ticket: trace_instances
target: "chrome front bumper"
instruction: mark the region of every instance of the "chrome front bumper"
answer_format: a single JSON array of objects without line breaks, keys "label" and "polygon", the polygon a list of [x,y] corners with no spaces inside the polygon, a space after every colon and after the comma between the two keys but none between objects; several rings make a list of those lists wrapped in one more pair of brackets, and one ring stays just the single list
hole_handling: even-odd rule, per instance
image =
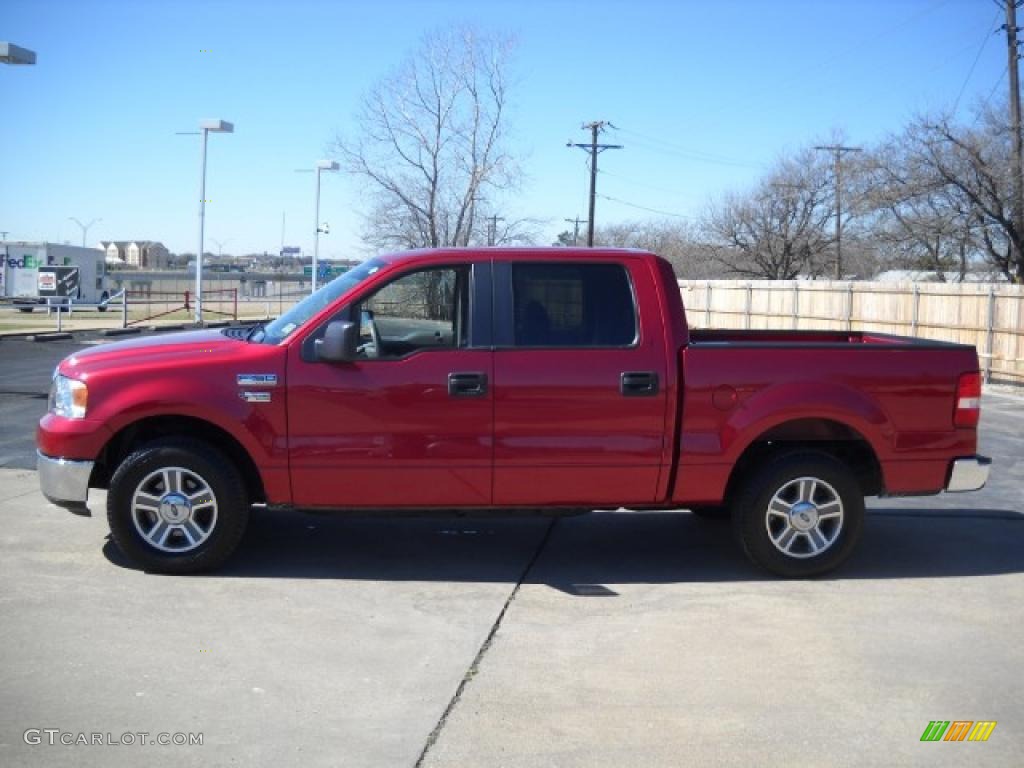
[{"label": "chrome front bumper", "polygon": [[78,461],[48,457],[37,451],[37,468],[41,491],[48,501],[77,513],[88,512],[86,505],[88,497],[88,483],[95,463],[91,461]]},{"label": "chrome front bumper", "polygon": [[992,460],[981,455],[953,460],[945,491],[950,492],[962,492],[978,490],[984,487],[988,479]]}]

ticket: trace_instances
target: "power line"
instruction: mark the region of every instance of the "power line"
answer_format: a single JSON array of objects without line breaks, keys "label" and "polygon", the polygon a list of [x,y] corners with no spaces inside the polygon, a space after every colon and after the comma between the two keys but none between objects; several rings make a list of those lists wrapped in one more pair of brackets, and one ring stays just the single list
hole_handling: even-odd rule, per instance
[{"label": "power line", "polygon": [[[955,114],[961,99],[981,56],[995,32],[999,32],[999,27],[991,31],[986,31],[981,44],[955,100],[952,111]],[[1000,15],[1000,11],[997,11],[989,27],[994,26]]]},{"label": "power line", "polygon": [[683,219],[692,220],[694,217],[657,209],[647,207],[625,201],[611,196],[601,194],[597,195],[603,199],[633,208],[652,213]]},{"label": "power line", "polygon": [[982,114],[984,109],[992,98],[997,90],[1008,73],[1008,67],[1004,67],[1003,71],[1000,76],[995,82],[992,88],[986,97],[982,101],[979,107],[978,114],[975,119],[973,124],[976,125]]},{"label": "power line", "polygon": [[[824,78],[835,80],[837,76],[833,71],[833,65],[852,54],[856,55],[859,60],[863,59],[865,51],[877,48],[905,28],[917,22],[922,18],[933,13],[951,2],[951,0],[935,0],[933,2],[886,29],[880,30],[868,40],[861,39],[820,62],[816,62],[812,69],[801,67],[790,77],[784,77],[774,84],[772,93],[782,93],[790,90],[795,86],[803,86],[806,101],[807,95],[807,85]],[[730,98],[728,103],[713,109],[704,109],[696,114],[705,120],[718,117],[735,106],[735,100]],[[760,110],[762,115],[778,111],[786,104],[784,100],[776,99],[773,106]]]},{"label": "power line", "polygon": [[598,173],[620,180],[629,184],[668,194],[679,197],[687,197],[687,195],[678,191],[634,180],[617,173],[613,173],[602,169]]},{"label": "power line", "polygon": [[591,131],[591,142],[586,144],[567,142],[567,147],[576,147],[588,151],[590,155],[590,181],[588,229],[588,247],[593,247],[594,241],[594,231],[596,192],[597,158],[599,153],[609,149],[622,149],[623,145],[603,144],[598,144],[598,136],[606,126],[614,128],[608,121],[593,121],[583,125],[582,129]]},{"label": "power line", "polygon": [[[762,164],[712,154],[697,150],[690,150],[674,144],[627,129],[615,129],[634,138],[633,143],[642,148],[652,151],[681,157],[702,163],[759,169],[766,167]],[[638,143],[636,139],[642,140]]]}]

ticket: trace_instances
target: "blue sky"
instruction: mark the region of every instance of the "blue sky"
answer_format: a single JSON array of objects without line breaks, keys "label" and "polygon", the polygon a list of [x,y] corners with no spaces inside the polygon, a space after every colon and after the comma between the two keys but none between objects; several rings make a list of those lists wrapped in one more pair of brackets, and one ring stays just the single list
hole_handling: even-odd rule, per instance
[{"label": "blue sky", "polygon": [[[67,217],[99,218],[88,239],[161,239],[174,252],[196,248],[199,159],[198,137],[174,134],[195,129],[201,117],[218,117],[235,122],[236,134],[210,136],[206,247],[230,252],[277,251],[284,211],[287,243],[312,249],[313,178],[294,169],[312,166],[338,132],[351,134],[360,96],[399,63],[426,31],[464,23],[516,36],[513,134],[527,177],[521,194],[508,204],[509,215],[541,218],[546,241],[566,227],[563,218],[586,214],[587,178],[584,153],[564,147],[567,140],[585,141],[581,122],[605,118],[622,129],[605,137],[627,148],[602,155],[599,189],[598,224],[652,217],[643,207],[693,218],[719,193],[749,185],[781,153],[842,131],[849,143],[868,144],[897,129],[914,113],[959,105],[961,115],[984,98],[1005,99],[1006,37],[994,32],[1003,20],[993,0],[777,0],[541,2],[537,0],[286,2],[72,2],[5,0],[0,6],[0,38],[37,51],[37,67],[0,67],[0,227],[13,239],[81,242],[81,231]],[[359,238],[361,190],[355,179],[324,175],[321,219],[330,222],[331,234],[321,240],[321,254],[331,258],[364,254]]]}]

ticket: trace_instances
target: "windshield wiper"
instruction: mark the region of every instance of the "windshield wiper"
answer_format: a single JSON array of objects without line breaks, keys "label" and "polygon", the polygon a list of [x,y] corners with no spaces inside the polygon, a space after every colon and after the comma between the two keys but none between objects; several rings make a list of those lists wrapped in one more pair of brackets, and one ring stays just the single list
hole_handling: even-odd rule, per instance
[{"label": "windshield wiper", "polygon": [[265,328],[266,322],[259,322],[251,327],[248,333],[246,334],[245,339],[247,342],[251,340],[254,335],[258,332],[262,332]]}]

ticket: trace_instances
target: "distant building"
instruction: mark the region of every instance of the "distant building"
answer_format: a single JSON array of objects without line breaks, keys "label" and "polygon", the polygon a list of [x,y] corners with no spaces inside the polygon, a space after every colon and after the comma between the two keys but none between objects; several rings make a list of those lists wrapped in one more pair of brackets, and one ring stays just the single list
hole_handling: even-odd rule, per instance
[{"label": "distant building", "polygon": [[113,264],[123,264],[130,267],[154,269],[167,269],[170,254],[164,245],[157,241],[139,240],[141,241],[101,241],[98,247],[105,252],[107,262]]},{"label": "distant building", "polygon": [[[943,282],[934,270],[903,270],[895,269],[881,272],[873,278],[876,282],[895,283],[909,282],[922,283],[936,283]],[[983,272],[974,271],[966,272],[961,280],[959,272],[947,271],[943,273],[944,282],[951,283],[983,283],[1006,282],[1005,277],[993,271]]]}]

